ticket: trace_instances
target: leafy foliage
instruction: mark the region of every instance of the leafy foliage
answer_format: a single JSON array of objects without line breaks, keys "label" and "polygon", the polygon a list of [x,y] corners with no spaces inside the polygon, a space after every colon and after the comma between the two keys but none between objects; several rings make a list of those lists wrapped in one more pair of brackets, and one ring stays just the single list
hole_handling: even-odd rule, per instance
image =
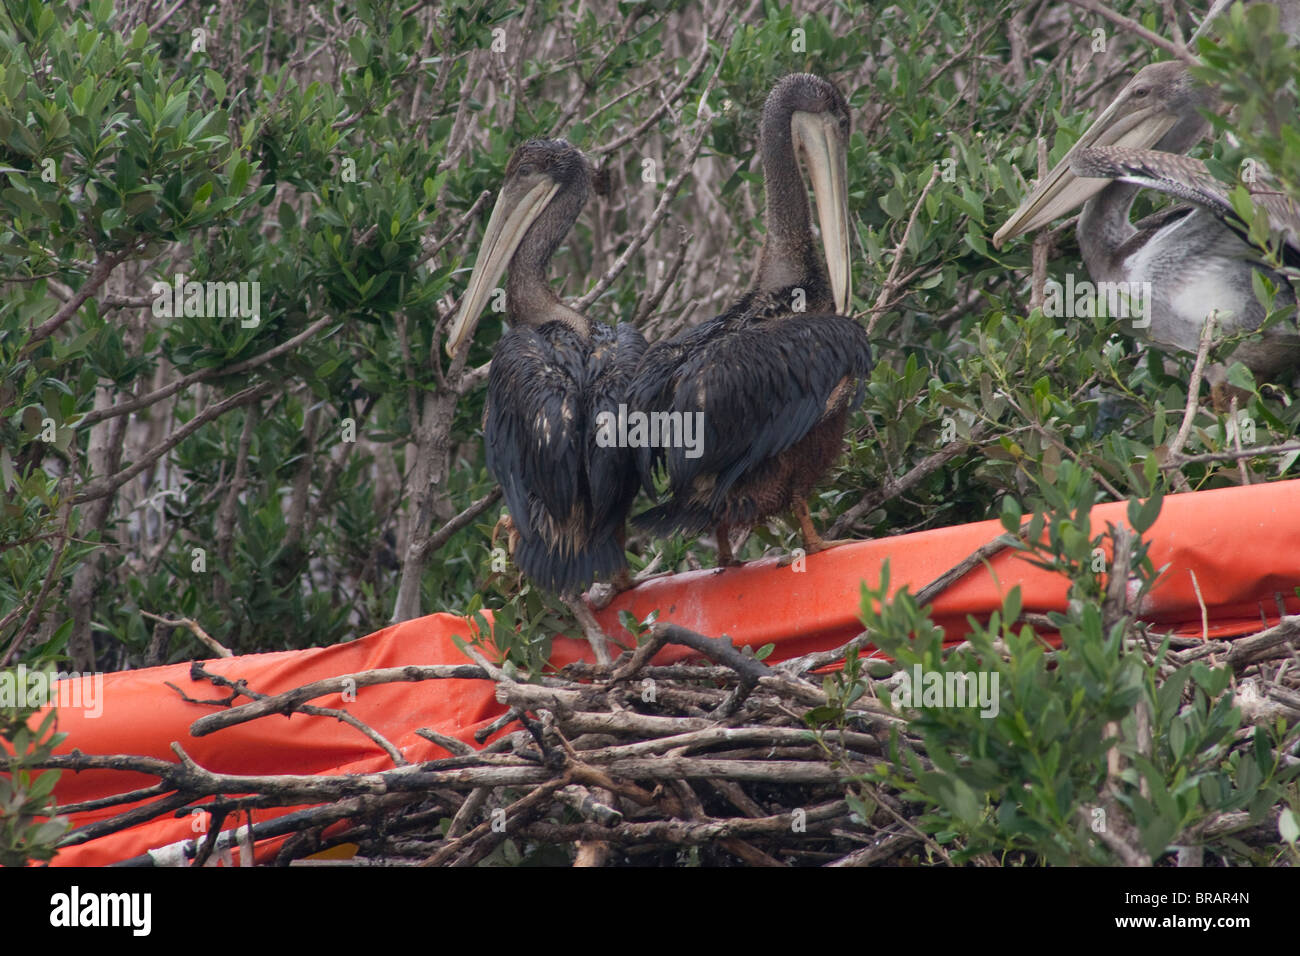
[{"label": "leafy foliage", "polygon": [[[1292,734],[1283,723],[1246,729],[1229,687],[1232,669],[1196,662],[1173,669],[1167,663],[1168,641],[1157,644],[1127,617],[1108,617],[1095,556],[1127,546],[1137,602],[1157,578],[1142,542],[1113,532],[1091,534],[1088,515],[1096,488],[1068,461],[1057,485],[1040,478],[1033,516],[1022,524],[1017,508],[1002,517],[1011,539],[1033,563],[1062,572],[1071,582],[1067,612],[1047,615],[1060,640],[1054,648],[1023,617],[1018,586],[986,624],[973,619],[965,644],[945,653],[944,635],[904,587],[890,598],[887,566],[877,587],[863,584],[862,618],[873,641],[908,678],[911,690],[895,708],[910,717],[907,730],[921,741],[919,749],[894,730],[887,763],[881,763],[869,782],[889,786],[926,808],[917,823],[960,862],[986,855],[1005,861],[1110,865],[1126,862],[1099,833],[1137,834],[1133,841],[1154,861],[1187,845],[1200,845],[1235,864],[1264,862],[1259,853],[1229,835],[1205,838],[1205,825],[1227,813],[1244,812],[1255,825],[1276,805],[1294,797],[1299,769],[1281,757]],[[875,686],[856,662],[825,686],[837,705],[807,718],[816,725],[832,720]],[[1160,502],[1130,501],[1130,515],[1138,528],[1154,521]],[[966,707],[938,694],[932,698],[910,677],[920,673],[926,687],[964,688]],[[861,794],[856,794],[860,817],[872,812]],[[1124,764],[1118,772],[1108,762],[1115,757]]]},{"label": "leafy foliage", "polygon": [[[35,729],[27,726],[32,710],[7,706],[0,710],[0,757],[11,760],[10,769],[0,780],[0,867],[22,866],[31,861],[45,861],[53,858],[55,845],[67,829],[67,819],[55,815],[53,789],[60,776],[60,771],[45,771],[35,774],[28,768],[49,757],[66,735],[54,732],[56,713],[50,710]],[[11,673],[0,678],[15,676]]]}]

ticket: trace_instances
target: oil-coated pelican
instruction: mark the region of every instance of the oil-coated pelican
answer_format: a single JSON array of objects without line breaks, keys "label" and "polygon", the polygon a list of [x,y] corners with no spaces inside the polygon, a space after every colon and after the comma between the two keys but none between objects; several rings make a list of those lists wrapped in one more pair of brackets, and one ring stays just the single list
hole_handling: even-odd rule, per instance
[{"label": "oil-coated pelican", "polygon": [[[850,303],[850,264],[846,158],[850,122],[847,101],[833,85],[816,76],[803,74],[784,77],[769,94],[762,114],[760,143],[766,190],[766,235],[749,291],[726,312],[647,350],[632,386],[632,407],[649,412],[702,415],[703,439],[700,448],[641,448],[637,457],[643,485],[653,496],[655,468],[665,466],[671,499],[633,520],[657,533],[716,531],[720,565],[733,564],[728,533],[792,508],[797,517],[808,554],[827,548],[811,521],[806,497],[840,453],[847,419],[872,365],[865,329],[842,313]],[[826,265],[821,262],[812,233],[807,188],[798,166],[802,155],[814,193]]]},{"label": "oil-coated pelican", "polygon": [[[1201,111],[1216,109],[1214,93],[1195,82],[1183,62],[1171,61],[1144,67],[1124,88],[1061,161],[1044,178],[994,236],[994,245],[1041,227],[1083,205],[1077,230],[1082,256],[1094,283],[1118,283],[1135,294],[1150,290],[1144,328],[1137,324],[1133,331],[1159,347],[1196,351],[1206,318],[1213,313],[1224,333],[1239,333],[1257,330],[1267,315],[1253,292],[1252,275],[1258,269],[1279,289],[1275,307],[1295,302],[1289,283],[1278,273],[1260,264],[1260,252],[1249,244],[1221,185],[1210,177],[1201,163],[1183,156],[1210,128]],[[1264,330],[1261,343],[1243,342],[1231,355],[1264,379],[1300,364],[1300,337],[1292,320]],[[1131,207],[1140,188],[1154,188],[1194,204],[1165,210],[1132,225],[1129,220]]]},{"label": "oil-coated pelican", "polygon": [[563,140],[534,140],[518,148],[507,165],[505,182],[491,216],[460,310],[448,333],[447,352],[453,355],[473,330],[479,315],[507,266],[506,307],[511,327],[495,346],[483,425],[487,466],[501,486],[518,541],[513,556],[518,567],[538,586],[570,598],[598,577],[625,573],[624,524],[639,482],[630,450],[598,445],[596,419],[604,411],[616,416],[632,374],[646,347],[644,338],[632,326],[595,323],[563,303],[547,282],[547,265],[587,201],[592,173],[584,154]]}]

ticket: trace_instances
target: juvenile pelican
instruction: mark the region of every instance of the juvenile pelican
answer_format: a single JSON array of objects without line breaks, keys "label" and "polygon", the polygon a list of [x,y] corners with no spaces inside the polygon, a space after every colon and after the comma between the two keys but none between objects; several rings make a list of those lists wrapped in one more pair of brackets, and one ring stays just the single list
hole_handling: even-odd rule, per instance
[{"label": "juvenile pelican", "polygon": [[[1222,186],[1210,176],[1201,162],[1183,156],[1210,128],[1202,112],[1218,108],[1213,92],[1196,83],[1184,63],[1173,61],[1145,66],[1121,91],[1060,162],[1044,178],[994,236],[994,245],[1041,227],[1083,205],[1077,231],[1082,256],[1094,283],[1115,283],[1135,293],[1147,289],[1145,325],[1136,324],[1133,332],[1163,349],[1196,350],[1206,318],[1215,313],[1220,330],[1230,334],[1255,331],[1267,315],[1254,293],[1252,275],[1258,270],[1279,290],[1274,306],[1294,305],[1295,297],[1286,278],[1260,262],[1260,252],[1245,240],[1246,228],[1237,218]],[[1300,336],[1293,318],[1263,331],[1261,342],[1238,345],[1231,356],[1265,379],[1300,365]],[[1166,209],[1133,225],[1128,218],[1138,190],[1151,187],[1193,204]],[[1275,225],[1285,225],[1287,215],[1279,196],[1267,201]],[[1294,252],[1294,231],[1289,241]]]}]

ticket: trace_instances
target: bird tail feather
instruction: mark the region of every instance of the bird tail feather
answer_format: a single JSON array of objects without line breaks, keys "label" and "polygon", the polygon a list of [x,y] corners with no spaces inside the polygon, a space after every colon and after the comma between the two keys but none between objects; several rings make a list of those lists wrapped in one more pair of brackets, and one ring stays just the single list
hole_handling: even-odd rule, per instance
[{"label": "bird tail feather", "polygon": [[680,533],[689,536],[704,534],[713,528],[714,520],[712,511],[706,504],[674,501],[670,501],[647,510],[633,518],[634,525],[657,536],[665,537],[675,533]]},{"label": "bird tail feather", "polygon": [[587,588],[599,577],[611,577],[627,566],[625,552],[614,535],[610,534],[578,550],[552,549],[540,538],[520,539],[513,556],[515,563],[532,582],[548,591],[563,595],[577,595]]}]

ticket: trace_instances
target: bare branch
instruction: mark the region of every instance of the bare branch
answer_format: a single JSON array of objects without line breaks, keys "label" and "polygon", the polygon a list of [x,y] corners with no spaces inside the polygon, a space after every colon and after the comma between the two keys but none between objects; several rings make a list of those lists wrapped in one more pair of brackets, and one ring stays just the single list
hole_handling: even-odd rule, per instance
[{"label": "bare branch", "polygon": [[1179,59],[1190,64],[1196,64],[1200,62],[1187,49],[1164,38],[1131,19],[1109,9],[1096,0],[1068,0],[1072,5],[1099,15],[1125,30]]},{"label": "bare branch", "polygon": [[87,427],[100,421],[137,411],[155,404],[192,385],[216,378],[239,375],[265,364],[290,351],[336,320],[334,316],[327,316],[318,320],[293,337],[261,354],[233,365],[201,369],[167,384],[139,398],[117,404],[109,408],[92,410],[75,423],[80,427]]},{"label": "bare branch", "polygon": [[79,504],[111,494],[118,488],[138,475],[204,425],[234,408],[257,400],[274,390],[274,383],[266,382],[245,389],[222,401],[209,406],[130,466],[110,476],[97,478],[86,484],[72,499],[74,503]]},{"label": "bare branch", "polygon": [[184,627],[191,631],[197,639],[221,658],[229,658],[233,656],[231,651],[206,632],[199,623],[189,618],[167,618],[141,609],[140,614],[146,618],[173,627]]},{"label": "bare branch", "polygon": [[[679,171],[666,186],[652,215],[629,245],[591,290],[576,301],[573,306],[578,312],[585,312],[590,306],[615,280],[627,267],[631,259],[657,229],[667,213],[669,205],[686,177],[690,172],[704,140],[711,127],[701,119],[696,133],[689,145]],[[710,92],[717,78],[716,70],[706,86],[704,97]]]},{"label": "bare branch", "polygon": [[[665,97],[659,107],[638,126],[626,134],[591,150],[591,155],[599,157],[606,155],[639,138],[664,115],[701,73],[706,65],[710,51],[706,35],[700,42],[700,53],[678,85]],[[706,88],[704,96],[713,88],[711,82]]]},{"label": "bare branch", "polygon": [[132,250],[123,250],[105,255],[98,259],[86,280],[73,296],[63,304],[53,316],[39,327],[33,328],[24,348],[24,352],[29,352],[39,343],[50,336],[75,315],[82,305],[104,284],[115,269],[132,254]]}]

